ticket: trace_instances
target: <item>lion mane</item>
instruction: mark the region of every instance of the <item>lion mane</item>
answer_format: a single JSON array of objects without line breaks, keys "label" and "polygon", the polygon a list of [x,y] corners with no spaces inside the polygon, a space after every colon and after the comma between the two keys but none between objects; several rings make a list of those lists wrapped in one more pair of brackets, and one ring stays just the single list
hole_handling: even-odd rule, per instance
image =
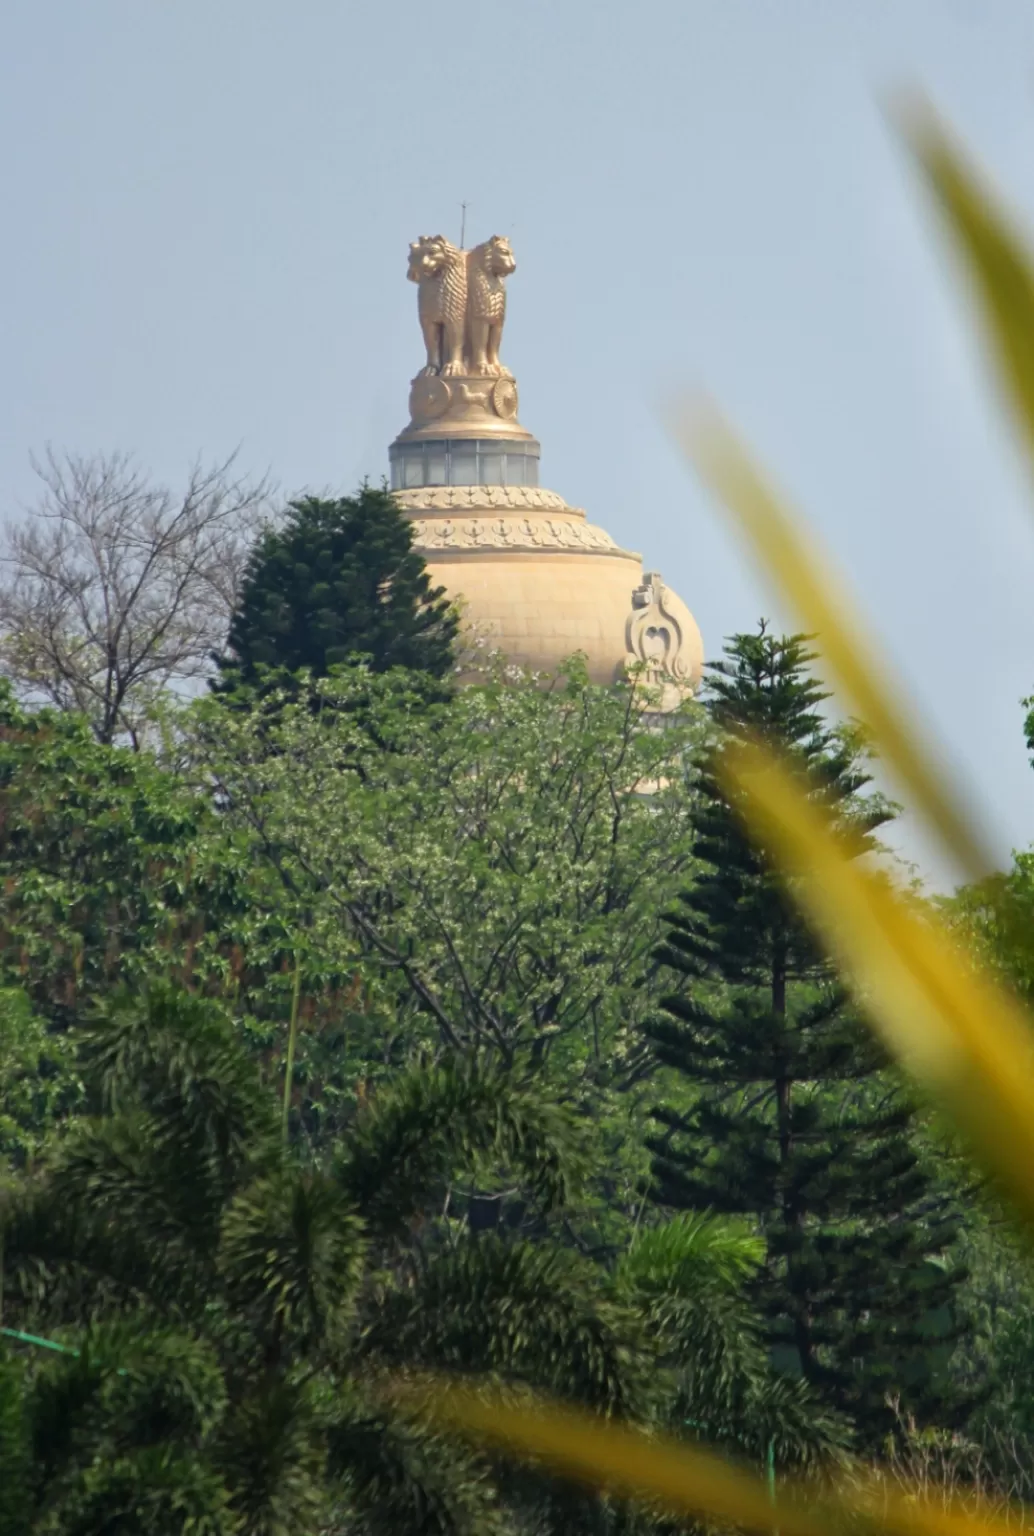
[{"label": "lion mane", "polygon": [[499,349],[506,309],[505,279],[511,275],[516,266],[509,239],[496,235],[471,251],[469,257],[466,352],[470,371],[474,374],[512,377],[499,361]]},{"label": "lion mane", "polygon": [[462,349],[468,297],[466,254],[440,234],[433,236],[422,236],[410,245],[407,277],[418,285],[418,312],[427,350],[426,373],[460,374],[464,368]]},{"label": "lion mane", "polygon": [[505,317],[506,299],[504,279],[514,272],[516,264],[508,238],[495,235],[488,241],[474,248],[470,255],[468,311],[472,317],[489,321],[500,325]]}]

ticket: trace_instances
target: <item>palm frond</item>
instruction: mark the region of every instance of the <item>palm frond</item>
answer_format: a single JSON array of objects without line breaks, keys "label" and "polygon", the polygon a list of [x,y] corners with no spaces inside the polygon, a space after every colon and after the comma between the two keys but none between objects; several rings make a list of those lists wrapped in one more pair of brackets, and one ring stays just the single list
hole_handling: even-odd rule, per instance
[{"label": "palm frond", "polygon": [[338,1182],[316,1171],[287,1169],[249,1184],[231,1203],[224,1216],[219,1258],[220,1272],[231,1305],[249,1318],[257,1338],[276,1339],[279,1348],[288,1345],[304,1353],[336,1336],[340,1337],[353,1315],[358,1287],[364,1272],[366,1249],[362,1225]]},{"label": "palm frond", "polygon": [[157,1445],[144,1450],[101,1460],[87,1467],[74,1483],[55,1489],[46,1503],[46,1521],[36,1528],[60,1531],[62,1536],[98,1536],[101,1532],[116,1536],[226,1536],[246,1536],[246,1528],[231,1507],[222,1479],[204,1458]]},{"label": "palm frond", "polygon": [[648,1395],[647,1352],[635,1313],[602,1291],[598,1268],[559,1247],[481,1235],[430,1255],[411,1286],[380,1295],[377,1310],[364,1336],[364,1346],[380,1360],[410,1367],[494,1372],[564,1394],[607,1412],[641,1412]]},{"label": "palm frond", "polygon": [[0,1491],[0,1536],[23,1536],[30,1527],[32,1483],[31,1431],[29,1422],[27,1385],[21,1363],[9,1357],[0,1344]]},{"label": "palm frond", "polygon": [[338,1483],[344,1515],[343,1526],[367,1536],[399,1536],[399,1532],[419,1532],[423,1536],[507,1536],[512,1529],[499,1500],[495,1484],[484,1461],[427,1428],[414,1417],[375,1411],[367,1404],[353,1403],[349,1414],[338,1417],[328,1431],[328,1475]]},{"label": "palm frond", "polygon": [[743,1223],[702,1213],[685,1213],[652,1227],[643,1228],[618,1263],[617,1276],[619,1285],[696,1300],[704,1291],[738,1293],[765,1260],[764,1239],[749,1231]]},{"label": "palm frond", "polygon": [[323,1438],[316,1432],[320,1414],[313,1383],[291,1378],[273,1377],[243,1398],[227,1418],[219,1442],[219,1465],[230,1492],[231,1509],[239,1522],[244,1536],[313,1536],[324,1529],[328,1502]]},{"label": "palm frond", "polygon": [[82,1035],[81,1056],[84,1077],[100,1098],[103,1109],[110,1115],[142,1107],[171,1136],[188,1139],[219,1164],[227,1183],[233,1179],[240,1162],[276,1136],[275,1108],[237,1031],[219,1005],[160,982],[139,997],[125,990],[97,1006],[92,1022]]},{"label": "palm frond", "polygon": [[438,1066],[410,1071],[378,1094],[357,1123],[336,1172],[342,1186],[372,1230],[381,1234],[398,1233],[423,1209],[457,1167],[469,1171],[490,1160],[505,1164],[521,1177],[547,1210],[566,1201],[583,1168],[571,1119],[548,1097],[506,1074],[471,1063],[451,1061]]}]

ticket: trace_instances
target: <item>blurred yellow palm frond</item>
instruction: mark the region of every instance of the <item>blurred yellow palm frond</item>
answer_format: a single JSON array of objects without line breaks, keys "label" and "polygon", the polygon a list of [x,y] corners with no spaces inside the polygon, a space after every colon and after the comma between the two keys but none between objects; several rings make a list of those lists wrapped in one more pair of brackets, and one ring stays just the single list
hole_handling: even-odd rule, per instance
[{"label": "blurred yellow palm frond", "polygon": [[714,407],[701,402],[688,409],[674,424],[677,435],[705,482],[722,501],[752,545],[761,564],[795,610],[805,629],[816,637],[829,681],[838,689],[851,711],[867,724],[878,754],[896,773],[969,879],[977,880],[991,871],[991,857],[977,828],[955,789],[939,775],[908,722],[885,670],[879,670],[872,657],[872,644],[846,588],[819,551],[815,540],[784,507],[727,422]]},{"label": "blurred yellow palm frond", "polygon": [[[606,1421],[587,1411],[538,1399],[531,1402],[490,1390],[436,1383],[428,1400],[419,1387],[411,1394],[414,1404],[429,1406],[435,1423],[478,1441],[498,1445],[531,1458],[572,1479],[665,1507],[684,1515],[710,1514],[718,1518],[767,1529],[773,1522],[773,1501],[764,1483],[708,1451]],[[804,1507],[794,1508],[788,1496],[777,1507],[783,1536],[826,1536],[826,1527]]]},{"label": "blurred yellow palm frond", "polygon": [[977,970],[933,918],[899,896],[884,873],[850,857],[791,771],[759,746],[731,745],[723,755],[725,769],[745,803],[748,829],[791,882],[791,889],[810,924],[849,979],[873,1027],[903,1064],[947,1110],[1028,1219],[1034,1219],[1034,1038],[1028,1017],[1018,1003]]},{"label": "blurred yellow palm frond", "polygon": [[923,95],[913,92],[899,96],[893,114],[944,214],[948,227],[973,279],[973,289],[992,357],[1014,411],[1028,455],[1034,460],[1034,268],[1020,232],[991,187],[989,177],[978,171]]},{"label": "blurred yellow palm frond", "polygon": [[538,1399],[530,1405],[498,1392],[437,1382],[428,1399],[425,1386],[394,1394],[411,1405],[429,1406],[436,1426],[453,1430],[479,1444],[501,1447],[580,1483],[688,1517],[703,1515],[747,1529],[768,1532],[778,1529],[779,1536],[829,1536],[831,1530],[864,1525],[907,1536],[1015,1536],[1016,1524],[1002,1518],[975,1518],[949,1499],[927,1502],[862,1479],[824,1490],[786,1479],[774,1497],[761,1479],[696,1446],[602,1420],[585,1410]]}]

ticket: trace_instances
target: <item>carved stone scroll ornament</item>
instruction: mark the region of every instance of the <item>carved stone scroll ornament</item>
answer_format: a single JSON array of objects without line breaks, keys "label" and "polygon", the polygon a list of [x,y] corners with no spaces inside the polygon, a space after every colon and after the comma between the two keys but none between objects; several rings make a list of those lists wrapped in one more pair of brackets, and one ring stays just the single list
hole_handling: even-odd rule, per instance
[{"label": "carved stone scroll ornament", "polygon": [[626,641],[630,664],[645,663],[647,683],[670,681],[688,688],[692,681],[692,659],[686,643],[688,638],[677,613],[675,594],[669,592],[657,572],[644,573],[643,584],[632,593],[632,611],[626,623]]}]

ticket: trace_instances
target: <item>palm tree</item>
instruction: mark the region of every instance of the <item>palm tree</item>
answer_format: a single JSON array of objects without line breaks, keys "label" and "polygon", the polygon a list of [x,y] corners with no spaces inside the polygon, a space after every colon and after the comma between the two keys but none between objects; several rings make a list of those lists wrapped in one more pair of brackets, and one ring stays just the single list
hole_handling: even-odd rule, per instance
[{"label": "palm tree", "polygon": [[365,1530],[492,1531],[505,1519],[489,1467],[442,1443],[379,1390],[386,1372],[421,1365],[477,1365],[572,1393],[604,1410],[635,1412],[643,1378],[632,1313],[592,1291],[584,1260],[524,1241],[476,1240],[457,1223],[435,1219],[454,1172],[502,1165],[544,1222],[566,1198],[579,1161],[568,1123],[555,1107],[501,1074],[459,1063],[405,1073],[358,1116],[352,1134],[326,1166],[301,1163],[283,1146],[274,1106],[231,1023],[211,1004],[161,988],[140,1003],[124,997],[99,1015],[84,1044],[84,1069],[97,1112],[57,1144],[45,1166],[9,1196],[5,1218],[7,1317],[79,1351],[35,1371],[23,1391],[23,1424],[6,1439],[28,1445],[33,1514],[82,1531],[179,1531],[189,1516],[198,1530],[284,1536],[360,1523]]},{"label": "palm tree", "polygon": [[807,1474],[837,1459],[847,1444],[847,1424],[836,1414],[820,1408],[804,1382],[771,1370],[761,1319],[749,1298],[765,1259],[765,1241],[738,1223],[704,1214],[685,1214],[643,1230],[619,1262],[615,1279],[618,1292],[634,1303],[654,1344],[659,1369],[668,1375],[668,1387],[660,1395],[666,1428],[721,1446],[747,1460]]},{"label": "palm tree", "polygon": [[[438,1438],[413,1406],[401,1407],[385,1384],[422,1369],[474,1372],[553,1391],[607,1413],[645,1417],[720,1390],[724,1416],[716,1435],[744,1445],[743,1420],[758,1419],[758,1356],[742,1311],[720,1302],[740,1281],[687,1233],[664,1282],[664,1236],[646,1235],[612,1275],[551,1236],[584,1167],[570,1118],[529,1085],[479,1064],[455,1062],[408,1071],[361,1109],[349,1133],[325,1162],[302,1161],[283,1141],[274,1104],[232,1022],[214,1005],[166,987],[138,1000],[123,996],[99,1013],[85,1036],[81,1062],[94,1113],[57,1139],[43,1165],[7,1193],[3,1224],[7,1324],[46,1335],[75,1353],[0,1363],[0,1472],[13,1492],[5,1536],[38,1531],[97,1536],[325,1536],[347,1531],[491,1536],[520,1526],[598,1525],[608,1511],[594,1495],[567,1496],[545,1478],[506,1470]],[[496,1175],[521,1194],[533,1235],[478,1234],[452,1210],[456,1177],[482,1181]],[[828,1429],[800,1407],[797,1430],[809,1446],[829,1443]],[[692,1333],[694,1285],[714,1325]],[[669,1358],[660,1374],[651,1329]]]}]

